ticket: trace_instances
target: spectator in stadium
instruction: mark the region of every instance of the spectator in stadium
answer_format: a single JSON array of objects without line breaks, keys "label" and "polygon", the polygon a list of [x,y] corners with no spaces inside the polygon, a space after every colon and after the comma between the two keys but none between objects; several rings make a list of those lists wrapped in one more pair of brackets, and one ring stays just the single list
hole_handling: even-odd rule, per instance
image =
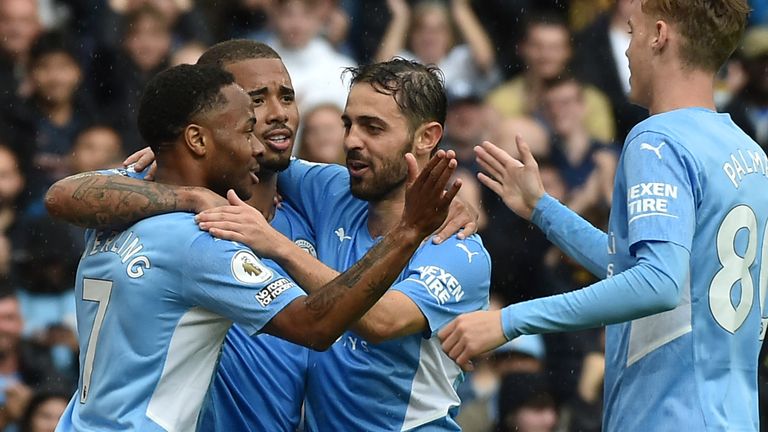
[{"label": "spectator in stadium", "polygon": [[464,95],[472,93],[484,94],[500,80],[494,50],[490,40],[474,12],[470,0],[450,0],[450,7],[440,0],[421,0],[411,8],[406,0],[388,0],[387,4],[391,15],[391,19],[376,56],[376,61],[386,61],[396,56],[438,66],[444,75],[446,89],[449,94]]},{"label": "spectator in stadium", "polygon": [[[523,115],[532,115],[541,119],[544,87],[545,81],[567,72],[568,64],[572,56],[570,29],[562,17],[554,14],[541,14],[537,16],[532,16],[527,20],[524,40],[520,46],[520,52],[525,64],[525,70],[516,77],[491,91],[486,101],[503,116],[508,117]],[[588,85],[584,90],[587,109],[588,129],[592,135],[604,142],[612,142],[615,135],[614,122],[609,101],[601,91]]]},{"label": "spectator in stadium", "polygon": [[41,35],[30,50],[29,63],[32,95],[28,102],[35,117],[37,136],[33,161],[34,175],[30,177],[29,188],[33,196],[41,196],[51,184],[69,174],[66,161],[74,143],[76,136],[93,120],[93,107],[85,94],[79,90],[82,79],[82,69],[78,62],[74,44],[67,36],[54,32]]},{"label": "spectator in stadium", "polygon": [[315,107],[303,116],[303,124],[300,143],[298,147],[298,157],[307,161],[345,165],[344,138],[345,129],[341,118],[342,111],[335,104],[322,104]]},{"label": "spectator in stadium", "polygon": [[724,107],[724,111],[730,113],[735,123],[760,144],[764,149],[768,149],[768,26],[750,28],[745,35],[740,49],[739,56],[746,74],[747,80],[742,90]]},{"label": "spectator in stadium", "polygon": [[545,375],[534,373],[512,373],[503,377],[499,388],[498,405],[498,421],[495,432],[554,432],[557,425],[558,417],[555,402]]},{"label": "spectator in stadium", "polygon": [[0,233],[6,235],[12,240],[16,240],[21,233],[19,231],[19,214],[20,210],[19,205],[20,195],[24,189],[25,179],[20,170],[18,159],[13,151],[6,146],[0,145]]},{"label": "spectator in stadium", "polygon": [[68,393],[74,389],[74,382],[56,371],[50,349],[46,347],[22,338],[23,320],[17,298],[5,283],[0,291],[0,405],[5,409],[0,409],[0,428],[4,428],[19,421],[33,393],[40,391],[56,391]]},{"label": "spectator in stadium", "polygon": [[552,144],[550,133],[546,128],[542,122],[537,120],[530,116],[523,115],[501,119],[492,129],[492,141],[502,148],[508,153],[513,156],[517,154],[517,150],[515,142],[515,138],[518,134],[526,139],[531,149],[532,154],[541,159],[546,159],[550,157]]},{"label": "spectator in stadium", "polygon": [[588,212],[606,213],[610,207],[617,161],[617,155],[613,148],[591,136],[587,128],[585,93],[585,86],[572,76],[562,75],[545,82],[543,97],[544,116],[554,132],[554,138],[550,159],[562,176],[571,192],[567,201],[567,206],[576,213],[583,215]]},{"label": "spectator in stadium", "polygon": [[630,39],[628,21],[631,0],[616,0],[609,12],[600,16],[595,22],[574,37],[574,74],[586,83],[599,89],[610,99],[616,131],[615,141],[622,142],[632,127],[647,117],[647,110],[631,103],[628,98],[629,90],[629,72],[628,61],[625,53]]},{"label": "spectator in stadium", "polygon": [[343,69],[356,64],[354,60],[339,53],[321,34],[323,26],[323,0],[275,0],[269,16],[275,33],[266,37],[264,41],[280,55],[292,79],[300,112],[307,112],[314,106],[324,103],[331,103],[341,108],[345,105],[347,90],[339,76]]},{"label": "spectator in stadium", "polygon": [[19,423],[19,432],[54,432],[57,424],[71,396],[65,393],[45,392],[39,392],[32,397]]},{"label": "spectator in stadium", "polygon": [[100,108],[108,113],[111,121],[121,133],[126,151],[131,152],[144,147],[135,125],[140,94],[149,79],[168,66],[172,37],[168,20],[162,12],[148,4],[124,14],[121,24],[122,36],[120,49],[103,46],[98,49],[94,61],[94,69],[92,75],[91,90]]},{"label": "spectator in stadium", "polygon": [[29,89],[26,83],[28,55],[33,43],[41,30],[41,24],[39,18],[39,13],[36,0],[5,0],[0,3],[0,94],[16,96],[22,95],[29,96]]},{"label": "spectator in stadium", "polygon": [[495,118],[495,112],[486,105],[481,95],[477,94],[457,95],[449,94],[447,111],[445,136],[443,144],[446,148],[453,149],[462,168],[474,173],[480,170],[475,161],[473,148],[484,140],[489,138],[488,135]]},{"label": "spectator in stadium", "polygon": [[124,156],[120,135],[110,126],[103,124],[96,124],[83,130],[76,138],[74,147],[69,159],[70,170],[69,173],[74,174],[85,172],[118,167]]}]

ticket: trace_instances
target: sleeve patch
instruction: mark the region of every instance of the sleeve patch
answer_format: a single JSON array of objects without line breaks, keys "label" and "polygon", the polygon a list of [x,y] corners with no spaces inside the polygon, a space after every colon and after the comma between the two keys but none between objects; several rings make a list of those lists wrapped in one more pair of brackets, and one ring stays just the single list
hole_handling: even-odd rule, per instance
[{"label": "sleeve patch", "polygon": [[261,284],[266,282],[273,277],[272,272],[262,264],[260,260],[250,251],[242,250],[234,254],[231,263],[231,270],[235,279],[244,284]]},{"label": "sleeve patch", "polygon": [[419,272],[419,278],[417,282],[424,286],[429,294],[441,305],[446,303],[451,300],[455,303],[460,301],[464,296],[464,292],[462,287],[456,278],[452,274],[437,266],[422,266],[417,269]]},{"label": "sleeve patch", "polygon": [[262,307],[267,307],[281,294],[294,285],[289,279],[281,278],[266,286],[257,293],[255,297]]}]

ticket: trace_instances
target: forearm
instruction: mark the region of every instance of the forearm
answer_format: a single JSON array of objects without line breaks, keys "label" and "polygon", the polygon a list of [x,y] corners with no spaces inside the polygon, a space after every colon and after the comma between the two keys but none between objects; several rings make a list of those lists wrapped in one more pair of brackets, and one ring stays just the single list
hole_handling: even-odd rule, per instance
[{"label": "forearm", "polygon": [[123,226],[151,216],[177,211],[194,211],[194,201],[190,193],[195,188],[170,186],[131,178],[119,175],[103,175],[99,173],[91,172],[68,177],[57,182],[48,190],[45,199],[46,208],[52,216],[83,227],[92,228],[106,228]]},{"label": "forearm", "polygon": [[329,267],[300,248],[286,238],[286,243],[275,248],[279,250],[279,255],[273,258],[291,277],[305,292],[310,293],[316,292],[335,279],[340,273]]},{"label": "forearm", "polygon": [[454,6],[453,10],[456,23],[460,31],[469,46],[476,65],[480,70],[486,72],[494,66],[495,62],[495,56],[491,41],[473,11],[470,5],[467,3]]},{"label": "forearm", "polygon": [[410,259],[412,254],[420,244],[421,238],[411,230],[395,229],[383,238],[380,242],[367,252],[365,256],[348,270],[318,290],[309,294],[305,301],[305,308],[314,326],[322,329],[327,342],[331,343],[370,309],[389,288]]},{"label": "forearm", "polygon": [[376,54],[376,60],[380,62],[388,61],[389,60],[400,52],[405,44],[410,17],[393,17],[389,25],[381,42],[380,47]]},{"label": "forearm", "polygon": [[531,221],[543,231],[549,240],[559,247],[565,253],[587,269],[598,278],[605,278],[608,261],[608,236],[602,231],[598,229],[550,196],[545,194],[538,202],[532,216]]},{"label": "forearm", "polygon": [[639,253],[638,264],[623,272],[582,289],[567,293],[511,305],[502,310],[502,325],[506,336],[511,339],[523,334],[532,334],[578,330],[608,325],[632,320],[672,309],[678,305],[682,288],[688,275],[689,261],[688,251],[680,246],[664,242],[657,250],[648,248]]}]

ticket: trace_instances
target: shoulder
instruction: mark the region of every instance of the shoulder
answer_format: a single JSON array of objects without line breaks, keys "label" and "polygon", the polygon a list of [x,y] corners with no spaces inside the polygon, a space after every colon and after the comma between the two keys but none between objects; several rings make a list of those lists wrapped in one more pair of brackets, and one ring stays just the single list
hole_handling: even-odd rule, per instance
[{"label": "shoulder", "polygon": [[431,239],[427,239],[415,254],[411,264],[421,267],[426,264],[445,267],[444,269],[455,275],[471,274],[475,277],[486,275],[490,276],[490,255],[484,246],[481,237],[475,234],[463,240],[459,240],[455,235],[447,239],[439,245],[432,243]]}]

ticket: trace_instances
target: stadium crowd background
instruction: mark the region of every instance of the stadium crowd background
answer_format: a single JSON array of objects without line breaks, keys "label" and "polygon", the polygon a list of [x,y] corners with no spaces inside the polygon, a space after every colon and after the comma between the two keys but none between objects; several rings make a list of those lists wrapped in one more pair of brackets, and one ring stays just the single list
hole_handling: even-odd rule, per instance
[{"label": "stadium crowd background", "polygon": [[[0,431],[52,431],[77,383],[78,369],[73,290],[74,273],[83,247],[82,230],[48,218],[41,199],[50,184],[70,174],[118,166],[124,157],[143,147],[135,126],[137,102],[143,86],[155,73],[177,63],[193,63],[210,44],[232,38],[249,38],[266,42],[280,53],[292,78],[301,114],[301,130],[294,152],[307,160],[343,164],[343,127],[339,117],[348,91],[339,75],[343,67],[400,56],[439,65],[444,74],[449,103],[443,147],[455,149],[461,163],[462,197],[480,210],[480,232],[493,259],[492,307],[575,289],[592,282],[592,276],[553,247],[536,228],[514,215],[500,200],[478,183],[472,147],[487,138],[514,154],[514,134],[521,134],[533,148],[547,191],[601,228],[606,225],[617,158],[626,133],[647,114],[627,101],[629,71],[624,51],[629,42],[625,17],[629,0],[449,0],[445,1],[361,0],[0,0]],[[600,431],[604,339],[601,329],[576,333],[521,337],[476,363],[476,370],[462,387],[461,424],[467,432],[492,431],[498,417],[511,417],[520,431]],[[768,1],[753,0],[750,26],[742,46],[722,71],[716,92],[720,110],[730,112],[736,122],[768,150]],[[768,384],[768,366],[761,361],[761,386]]]}]

